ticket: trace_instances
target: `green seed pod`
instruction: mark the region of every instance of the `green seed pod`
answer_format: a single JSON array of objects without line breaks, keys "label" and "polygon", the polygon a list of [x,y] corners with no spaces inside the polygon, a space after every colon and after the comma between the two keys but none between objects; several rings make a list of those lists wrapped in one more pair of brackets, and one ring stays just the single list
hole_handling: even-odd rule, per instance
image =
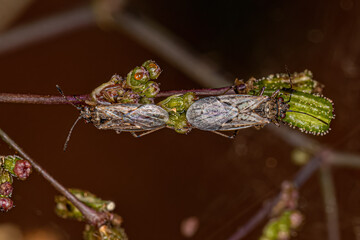
[{"label": "green seed pod", "polygon": [[150,81],[145,84],[145,88],[141,95],[146,97],[149,98],[154,98],[160,91],[160,89],[159,84],[153,81]]},{"label": "green seed pod", "polygon": [[[270,76],[260,79],[256,79],[252,78],[245,84],[249,85],[249,90],[253,89],[259,91],[264,87],[270,90],[275,90],[285,88],[290,88],[291,84],[290,83],[289,75],[282,73],[283,74],[268,75]],[[291,78],[292,88],[295,90],[307,93],[321,93],[325,85],[323,85],[313,79],[313,74],[308,69],[303,72],[291,74]]]},{"label": "green seed pod", "polygon": [[[73,194],[82,202],[88,206],[98,211],[108,212],[115,210],[115,203],[111,201],[102,200],[95,195],[87,191],[78,189],[68,189]],[[83,221],[85,219],[81,213],[71,202],[67,200],[64,196],[60,195],[55,197],[56,206],[55,211],[57,215],[63,218],[68,218],[75,219],[79,221]]]},{"label": "green seed pod", "polygon": [[128,238],[124,230],[124,229],[119,226],[110,226],[104,225],[98,228],[95,227],[87,224],[83,233],[83,238],[86,240],[128,240]]},{"label": "green seed pod", "polygon": [[162,71],[158,64],[154,61],[153,60],[149,60],[145,62],[144,62],[142,66],[146,68],[146,69],[149,73],[150,77],[150,79],[157,79],[161,73]]},{"label": "green seed pod", "polygon": [[132,88],[134,90],[138,88],[150,80],[150,76],[148,71],[143,67],[137,67],[128,73],[126,82],[128,87]]},{"label": "green seed pod", "polygon": [[[291,127],[295,128],[296,127],[300,129],[300,131],[311,134],[324,136],[330,129],[330,121],[336,117],[333,113],[334,109],[332,100],[320,95],[301,92],[293,90],[291,94],[289,91],[281,90],[280,95],[286,101],[290,100],[289,104],[290,106],[289,110],[286,113],[286,117],[283,119],[280,118],[278,119],[286,123]],[[264,95],[271,96],[275,90],[265,89]]]}]

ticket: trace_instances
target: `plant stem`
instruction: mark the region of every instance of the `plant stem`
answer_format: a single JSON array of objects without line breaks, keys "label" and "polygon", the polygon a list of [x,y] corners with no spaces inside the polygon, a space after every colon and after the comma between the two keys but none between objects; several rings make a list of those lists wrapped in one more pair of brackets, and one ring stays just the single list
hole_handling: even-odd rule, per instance
[{"label": "plant stem", "polygon": [[[67,100],[61,96],[57,95],[46,95],[24,94],[0,93],[0,103],[14,103],[37,104],[67,104],[71,103],[76,104],[84,104],[86,100],[90,100],[90,96],[86,95],[66,96]],[[228,94],[234,94],[234,91],[230,85],[229,87],[203,89],[180,90],[166,91],[161,92],[155,97],[167,97],[173,95],[180,94],[184,94],[188,92],[194,92],[197,96],[220,95],[225,93]]]},{"label": "plant stem", "polygon": [[63,186],[56,180],[46,171],[28,155],[1,129],[0,130],[0,135],[3,140],[16,151],[24,158],[28,160],[32,165],[50,184],[70,201],[74,206],[78,208],[80,212],[84,215],[85,218],[88,223],[94,226],[100,226],[104,224],[108,221],[108,215],[102,212],[98,212],[90,208],[84,204],[80,201]]},{"label": "plant stem", "polygon": [[340,234],[338,218],[338,210],[336,198],[335,193],[335,189],[332,177],[331,168],[329,164],[323,163],[320,169],[320,177],[322,190],[323,194],[324,204],[324,209],[326,216],[327,220],[328,238],[330,240],[340,240]]},{"label": "plant stem", "polygon": [[[268,201],[267,201],[261,209],[242,226],[233,234],[227,240],[238,240],[243,239],[247,235],[260,224],[263,220],[267,218],[270,211],[276,204],[280,198],[280,194]],[[320,166],[321,159],[319,155],[313,157],[304,167],[299,170],[295,177],[293,181],[297,188],[300,188],[313,174]]]}]

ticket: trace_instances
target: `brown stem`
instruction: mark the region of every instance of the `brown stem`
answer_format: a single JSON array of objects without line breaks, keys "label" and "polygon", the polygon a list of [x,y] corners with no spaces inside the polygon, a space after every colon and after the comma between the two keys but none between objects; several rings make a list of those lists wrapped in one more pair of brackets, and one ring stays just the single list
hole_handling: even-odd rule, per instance
[{"label": "brown stem", "polygon": [[98,212],[91,208],[87,206],[80,201],[63,186],[56,180],[37,163],[18,146],[1,128],[0,131],[0,135],[3,140],[23,157],[29,161],[32,165],[50,184],[70,201],[74,206],[78,208],[80,212],[84,215],[85,218],[88,223],[94,226],[100,226],[104,224],[108,221],[108,215],[102,212]]},{"label": "brown stem", "polygon": [[[69,104],[70,102],[74,104],[79,104],[83,103],[87,100],[90,100],[90,96],[86,95],[66,96],[67,100],[61,96],[55,95],[47,95],[25,94],[0,93],[0,103],[15,103],[38,104]],[[167,97],[173,95],[180,94],[184,94],[188,92],[193,92],[197,95],[202,96],[214,95],[229,94],[235,93],[231,86],[229,87],[218,88],[202,89],[182,90],[164,91],[160,92],[156,97]]]},{"label": "brown stem", "polygon": [[[238,240],[242,239],[250,233],[254,229],[265,219],[267,218],[270,211],[276,204],[280,198],[280,194],[269,201],[268,200],[260,210],[241,227],[231,236],[227,240]],[[312,176],[315,171],[319,169],[321,160],[321,156],[315,156],[309,161],[307,165],[300,169],[293,181],[296,187],[299,188]]]}]

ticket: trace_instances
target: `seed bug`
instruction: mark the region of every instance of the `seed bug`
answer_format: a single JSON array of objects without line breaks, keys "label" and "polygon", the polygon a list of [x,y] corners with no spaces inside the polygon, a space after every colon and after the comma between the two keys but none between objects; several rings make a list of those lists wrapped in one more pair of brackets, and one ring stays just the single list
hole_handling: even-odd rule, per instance
[{"label": "seed bug", "polygon": [[236,131],[240,129],[251,127],[260,128],[272,122],[278,125],[277,117],[285,117],[285,112],[289,107],[287,103],[285,103],[282,97],[275,98],[279,91],[275,91],[271,97],[261,95],[259,96],[233,94],[229,95],[215,96],[203,98],[191,105],[187,112],[187,120],[192,126],[201,130],[210,131],[226,137],[232,137],[236,136],[229,136],[217,131]]},{"label": "seed bug", "polygon": [[[278,126],[280,121],[285,118],[287,112],[294,112],[304,114],[312,117],[326,124],[328,124],[320,119],[306,113],[297,111],[289,110],[290,106],[289,104],[290,100],[285,102],[282,97],[277,97],[280,91],[281,90],[276,90],[270,97],[263,95],[265,88],[263,88],[259,96],[234,94],[230,95],[215,96],[203,98],[191,105],[186,114],[187,120],[191,125],[192,127],[207,131],[211,131],[222,136],[233,138],[237,134],[237,130],[250,127],[261,128],[270,123],[273,123]],[[217,131],[231,131],[235,131],[232,137]],[[290,97],[291,99],[292,89],[284,89],[290,92]]]},{"label": "seed bug", "polygon": [[[141,137],[148,134],[165,127],[169,117],[168,112],[159,106],[152,104],[123,103],[107,105],[80,106],[70,103],[80,111],[80,115],[74,123],[70,130],[64,146],[65,151],[73,129],[77,122],[82,118],[84,119],[86,123],[92,123],[96,128],[104,130],[112,129],[116,131],[116,133],[129,132],[135,137]],[[61,95],[68,101],[59,86],[56,86]],[[135,132],[144,132],[139,135]]]}]

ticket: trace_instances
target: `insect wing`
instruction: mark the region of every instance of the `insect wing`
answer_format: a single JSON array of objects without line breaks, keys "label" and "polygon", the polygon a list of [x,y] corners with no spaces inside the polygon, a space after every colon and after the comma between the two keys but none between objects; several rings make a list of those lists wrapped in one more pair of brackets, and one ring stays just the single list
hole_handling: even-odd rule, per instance
[{"label": "insect wing", "polygon": [[263,96],[237,95],[225,95],[221,96],[203,98],[191,105],[187,112],[187,120],[192,126],[202,130],[214,131],[217,130],[234,130],[268,123],[268,120],[253,112],[261,103],[269,99],[269,97]]},{"label": "insect wing", "polygon": [[187,111],[186,116],[188,121],[192,126],[201,130],[205,130],[212,131],[220,129],[223,123],[224,123],[230,119],[234,118],[237,114],[237,110],[234,106],[221,102],[218,97],[206,97],[208,98],[203,98],[197,101],[191,105]]},{"label": "insect wing", "polygon": [[143,105],[140,105],[136,110],[132,111],[126,115],[125,114],[125,119],[126,119],[130,122],[132,122],[140,127],[145,130],[149,130],[157,128],[164,126],[169,119],[169,117],[168,112],[159,106],[152,104],[147,104]]},{"label": "insect wing", "polygon": [[97,109],[106,121],[99,126],[103,129],[112,129],[120,131],[134,131],[149,130],[153,129],[158,128],[165,125],[169,118],[168,114],[165,110],[158,106],[153,104],[148,104],[144,105],[140,104],[113,104],[109,106],[98,106]]}]

